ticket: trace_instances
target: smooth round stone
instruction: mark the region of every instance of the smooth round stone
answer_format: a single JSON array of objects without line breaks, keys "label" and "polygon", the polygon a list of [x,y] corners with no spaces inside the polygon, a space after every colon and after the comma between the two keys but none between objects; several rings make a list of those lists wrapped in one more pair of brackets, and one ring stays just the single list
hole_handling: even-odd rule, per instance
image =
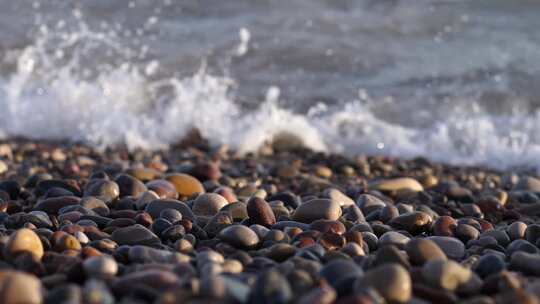
[{"label": "smooth round stone", "polygon": [[130,196],[135,197],[139,197],[143,192],[147,191],[146,185],[139,180],[132,176],[127,174],[119,174],[114,180],[119,187],[120,193],[120,197]]},{"label": "smooth round stone", "polygon": [[150,269],[131,273],[130,273],[120,277],[113,283],[113,289],[115,293],[121,295],[126,294],[133,290],[133,287],[139,285],[150,287],[158,291],[164,291],[178,286],[179,280],[177,276],[173,272],[155,269]]},{"label": "smooth round stone", "polygon": [[234,191],[232,188],[224,186],[219,186],[221,187],[216,188],[213,192],[222,196],[230,203],[233,203],[238,201],[238,199],[234,192]]},{"label": "smooth round stone", "polygon": [[540,276],[540,255],[536,254],[527,253],[522,251],[517,251],[519,252],[515,252],[511,255],[510,264],[510,269],[519,271],[529,275]]},{"label": "smooth round stone", "polygon": [[507,246],[506,251],[507,256],[511,256],[514,252],[521,251],[529,253],[538,253],[538,248],[534,245],[527,241],[522,239],[518,239],[513,241]]},{"label": "smooth round stone", "polygon": [[169,264],[188,263],[190,260],[189,256],[181,253],[167,250],[162,250],[142,245],[136,245],[129,248],[127,254],[128,258],[131,263],[162,263]]},{"label": "smooth round stone", "polygon": [[233,246],[238,248],[249,249],[256,247],[259,242],[259,238],[255,232],[247,227],[242,225],[232,225],[220,231],[218,235],[219,239]]},{"label": "smooth round stone", "polygon": [[440,248],[437,244],[432,241],[425,239],[418,238],[410,240],[405,246],[405,249],[408,255],[410,260],[413,265],[423,265],[427,262],[433,260],[445,260],[447,259],[446,255]]},{"label": "smooth round stone", "polygon": [[272,269],[269,269],[258,276],[254,286],[251,291],[248,302],[251,303],[269,303],[269,299],[271,299],[271,303],[278,304],[283,304],[290,303],[293,295],[290,285],[287,280],[276,268]]},{"label": "smooth round stone", "polygon": [[270,227],[276,223],[276,219],[273,211],[270,205],[263,199],[257,197],[253,197],[248,200],[247,207],[247,211],[250,223],[253,224],[258,224],[266,227]]},{"label": "smooth round stone", "polygon": [[471,240],[475,240],[479,238],[480,236],[480,232],[474,227],[470,225],[466,224],[461,224],[460,222],[455,229],[455,236],[463,242],[467,242]]},{"label": "smooth round stone", "polygon": [[160,242],[159,238],[151,231],[147,229],[141,225],[135,224],[136,225],[115,229],[111,236],[114,241],[120,245],[148,245],[159,244]]},{"label": "smooth round stone", "polygon": [[310,230],[316,230],[322,232],[322,233],[329,232],[335,233],[340,235],[345,233],[346,232],[346,228],[343,224],[343,223],[339,221],[323,220],[319,220],[312,222],[310,225]]},{"label": "smooth round stone", "polygon": [[491,231],[487,231],[481,234],[481,237],[488,236],[490,236],[496,239],[497,243],[502,246],[505,247],[510,243],[510,239],[506,232],[505,231],[495,230],[489,230]]},{"label": "smooth round stone", "polygon": [[166,175],[165,179],[172,183],[175,187],[180,197],[189,197],[195,194],[200,193],[204,193],[205,190],[202,184],[199,180],[192,176],[187,174],[177,173]]},{"label": "smooth round stone", "polygon": [[278,262],[283,262],[289,258],[295,255],[297,251],[296,247],[288,244],[282,243],[278,243],[273,245],[268,249],[268,254],[267,252],[266,257]]},{"label": "smooth round stone", "polygon": [[535,192],[540,192],[540,179],[535,178],[530,176],[525,176],[527,177],[521,177],[514,190],[528,191]]},{"label": "smooth round stone", "polygon": [[[45,194],[48,190],[55,187],[62,188],[72,193],[76,196],[80,196],[81,192],[80,188],[74,180],[62,180],[53,179],[49,180],[43,180],[38,183],[35,189],[35,193],[37,196],[41,196]],[[16,198],[11,198],[14,199]]]},{"label": "smooth round stone", "polygon": [[84,196],[92,196],[97,197],[107,202],[111,202],[117,199],[120,195],[120,190],[118,185],[116,182],[102,179],[93,180],[89,181],[84,192]]},{"label": "smooth round stone", "polygon": [[108,286],[103,281],[94,279],[90,279],[85,282],[83,289],[83,303],[98,303],[109,304],[115,303],[115,299],[109,290]]},{"label": "smooth round stone", "polygon": [[167,220],[172,223],[178,222],[178,221],[182,220],[182,215],[178,210],[168,208],[170,209],[165,209],[161,211],[159,217]]},{"label": "smooth round stone", "polygon": [[270,229],[258,224],[255,224],[248,227],[255,232],[260,239],[263,239],[270,230]]},{"label": "smooth round stone", "polygon": [[186,218],[194,222],[196,218],[194,214],[188,205],[183,202],[176,200],[163,200],[155,200],[151,202],[146,205],[145,210],[148,213],[154,218],[158,218],[160,213],[165,209],[174,209],[180,212],[183,218]]},{"label": "smooth round stone", "polygon": [[155,192],[161,199],[177,199],[178,197],[178,192],[176,191],[176,187],[170,182],[166,180],[163,180],[159,179],[157,180],[153,180],[145,184],[149,191],[150,190]]},{"label": "smooth round stone", "polygon": [[80,198],[73,196],[62,196],[60,197],[56,197],[50,198],[40,201],[35,205],[34,209],[39,211],[43,211],[49,214],[58,214],[59,210],[64,207],[72,205],[79,205]]},{"label": "smooth round stone", "polygon": [[23,228],[16,231],[11,234],[4,249],[4,257],[9,260],[15,258],[17,254],[24,253],[30,253],[34,259],[38,261],[42,258],[44,254],[44,250],[43,245],[39,237],[35,232],[27,228]]},{"label": "smooth round stone", "polygon": [[516,221],[509,225],[506,230],[511,240],[522,239],[525,237],[525,233],[528,225],[520,221]]},{"label": "smooth round stone", "polygon": [[319,274],[323,278],[332,286],[335,288],[337,288],[346,281],[350,281],[362,277],[364,273],[361,267],[360,267],[351,260],[337,259],[326,263],[321,269]]},{"label": "smooth round stone", "polygon": [[337,294],[333,288],[323,287],[311,288],[307,293],[302,295],[298,301],[299,304],[330,304],[334,303],[337,298]]},{"label": "smooth round stone", "polygon": [[408,269],[411,267],[406,254],[395,246],[391,245],[388,245],[380,248],[376,251],[374,260],[372,262],[371,266],[374,267],[390,263],[399,264]]},{"label": "smooth round stone", "polygon": [[27,188],[33,188],[40,182],[45,180],[49,180],[53,179],[53,176],[48,173],[37,173],[30,176],[29,176],[24,185]]},{"label": "smooth round stone", "polygon": [[397,217],[391,220],[389,224],[394,228],[406,230],[412,234],[416,234],[424,231],[428,229],[432,222],[432,218],[426,213],[419,211],[415,211],[415,212],[404,214]]},{"label": "smooth round stone", "polygon": [[329,167],[321,165],[319,165],[314,168],[314,172],[318,177],[330,179],[333,173],[331,169]]},{"label": "smooth round stone", "polygon": [[202,193],[194,201],[192,210],[195,215],[200,216],[212,216],[218,213],[220,209],[227,205],[228,201],[220,195],[215,193]]},{"label": "smooth round stone", "polygon": [[465,284],[471,279],[472,273],[470,269],[466,268],[451,260],[433,260],[426,263],[422,268],[422,275],[427,283],[436,288],[442,288],[449,291],[454,291],[461,285]]},{"label": "smooth round stone", "polygon": [[533,225],[528,225],[528,226],[525,231],[525,239],[530,242],[534,244],[540,239],[540,225],[538,224],[531,224]]},{"label": "smooth round stone", "polygon": [[310,223],[316,220],[323,219],[332,220],[336,220],[343,214],[338,202],[327,199],[313,199],[302,204],[297,208],[293,214],[292,219],[295,221],[306,223]]},{"label": "smooth round stone", "polygon": [[150,181],[155,179],[159,177],[160,176],[160,172],[156,170],[151,168],[139,167],[135,167],[127,170],[126,173],[142,181]]},{"label": "smooth round stone", "polygon": [[479,276],[483,278],[487,277],[492,274],[499,273],[505,269],[505,263],[503,259],[497,255],[493,254],[486,254],[479,259],[475,267],[475,271]]},{"label": "smooth round stone", "polygon": [[55,287],[46,294],[45,303],[82,303],[82,295],[81,288],[76,284],[72,283],[67,284],[62,284]]},{"label": "smooth round stone", "polygon": [[134,203],[136,209],[140,210],[146,207],[147,204],[155,200],[159,200],[159,196],[153,191],[152,190],[148,190],[141,193],[140,195]]},{"label": "smooth round stone", "polygon": [[[392,205],[389,205],[384,207],[378,213],[377,212],[379,220],[383,222],[383,223],[387,223],[391,221],[393,219],[399,217],[400,214],[398,208]],[[372,213],[372,214],[376,214],[377,213]]]},{"label": "smooth round stone", "polygon": [[399,192],[403,191],[412,192],[420,192],[424,190],[422,185],[416,180],[412,178],[405,177],[403,178],[399,178],[383,180],[376,182],[370,184],[370,188],[373,189],[385,192]]},{"label": "smooth round stone", "polygon": [[454,230],[456,229],[457,223],[455,219],[449,216],[439,216],[435,221],[433,225],[433,234],[436,236],[447,236],[449,237],[454,235]]},{"label": "smooth round stone", "polygon": [[54,250],[58,252],[62,252],[68,250],[80,251],[82,248],[81,244],[78,241],[75,237],[69,234],[67,234],[63,236],[54,244]]},{"label": "smooth round stone", "polygon": [[384,299],[390,303],[407,303],[410,301],[412,294],[412,282],[408,271],[402,266],[398,264],[384,264],[384,265],[371,269],[361,278],[357,281],[355,290],[360,291],[370,287],[374,288]]},{"label": "smooth round stone", "polygon": [[0,303],[7,304],[41,304],[43,300],[42,287],[41,281],[36,277],[23,272],[13,271],[0,271]]},{"label": "smooth round stone", "polygon": [[267,201],[271,202],[272,201],[280,201],[284,203],[285,205],[293,208],[297,208],[298,207],[300,203],[300,199],[298,196],[291,192],[282,192],[274,194],[267,198]]},{"label": "smooth round stone", "polygon": [[339,190],[335,188],[327,188],[323,193],[324,197],[336,202],[341,206],[344,207],[349,206],[355,204],[354,200],[353,200]]},{"label": "smooth round stone", "polygon": [[382,200],[375,196],[368,194],[363,194],[358,197],[358,198],[356,202],[356,205],[361,209],[364,214],[368,214],[375,210],[380,209],[386,206],[386,205]]},{"label": "smooth round stone", "polygon": [[379,238],[378,242],[378,246],[379,248],[387,245],[393,245],[399,248],[404,248],[404,247],[410,240],[410,238],[398,232],[392,231],[390,231],[385,233]]},{"label": "smooth round stone", "polygon": [[230,203],[223,207],[220,211],[228,212],[235,221],[240,221],[245,219],[248,218],[247,208],[247,204],[246,204],[242,202],[233,202],[235,203]]},{"label": "smooth round stone", "polygon": [[111,277],[115,276],[118,271],[118,265],[114,259],[106,256],[93,256],[95,257],[90,257],[86,259],[83,263],[83,268],[87,276],[97,278],[104,278]]},{"label": "smooth round stone", "polygon": [[108,216],[110,212],[109,208],[104,201],[94,197],[86,197],[82,198],[80,202],[79,202],[81,206],[89,210],[91,210],[98,214],[102,216]]},{"label": "smooth round stone", "polygon": [[207,250],[203,251],[197,252],[196,257],[197,265],[202,265],[208,263],[212,263],[221,264],[225,261],[223,256],[221,253],[211,250]]},{"label": "smooth round stone", "polygon": [[438,236],[434,236],[426,238],[432,241],[438,245],[441,249],[447,256],[449,258],[455,260],[461,260],[465,254],[465,245],[458,239],[450,237]]},{"label": "smooth round stone", "polygon": [[242,272],[243,270],[243,266],[241,262],[235,259],[226,259],[222,265],[224,274],[225,273],[238,274]]}]

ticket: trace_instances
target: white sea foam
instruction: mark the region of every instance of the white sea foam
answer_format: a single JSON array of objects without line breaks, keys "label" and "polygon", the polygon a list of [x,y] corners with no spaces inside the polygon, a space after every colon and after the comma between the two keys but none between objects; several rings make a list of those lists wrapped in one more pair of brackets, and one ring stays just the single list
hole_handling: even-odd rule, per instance
[{"label": "white sea foam", "polygon": [[[497,115],[456,107],[437,123],[428,127],[409,127],[389,122],[378,117],[371,107],[378,102],[370,99],[368,92],[360,91],[359,98],[340,106],[314,105],[304,116],[282,106],[279,88],[271,86],[256,110],[246,111],[235,102],[235,87],[243,85],[227,77],[210,75],[203,66],[196,74],[183,78],[159,75],[160,62],[155,60],[136,64],[131,61],[140,53],[117,43],[113,32],[94,32],[84,25],[75,31],[63,32],[42,28],[34,43],[18,51],[10,58],[17,58],[14,71],[5,79],[0,80],[0,133],[1,137],[22,136],[37,139],[65,139],[83,141],[101,147],[119,144],[150,149],[164,148],[181,139],[191,128],[196,128],[214,144],[228,144],[242,152],[253,151],[283,131],[300,137],[308,147],[320,151],[354,154],[358,153],[383,154],[404,157],[424,156],[432,159],[459,164],[482,164],[500,168],[519,166],[539,167],[540,159],[540,113]],[[250,36],[248,30],[240,30],[240,48],[245,55]],[[101,58],[93,56],[97,50],[114,60],[100,62]]]}]

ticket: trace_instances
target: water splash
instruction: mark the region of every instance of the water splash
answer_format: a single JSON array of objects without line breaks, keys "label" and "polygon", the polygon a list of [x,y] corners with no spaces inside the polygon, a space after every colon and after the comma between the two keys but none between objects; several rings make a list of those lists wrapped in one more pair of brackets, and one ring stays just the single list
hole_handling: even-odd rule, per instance
[{"label": "water splash", "polygon": [[[540,136],[537,131],[540,127],[540,113],[490,114],[475,107],[475,101],[459,102],[441,119],[431,126],[406,126],[380,118],[373,109],[385,100],[371,98],[367,91],[361,90],[357,99],[340,106],[331,106],[321,103],[314,105],[303,115],[283,106],[279,87],[269,86],[265,99],[261,100],[257,109],[248,111],[239,106],[235,101],[235,88],[242,85],[229,77],[210,75],[204,65],[193,75],[186,77],[162,74],[160,60],[147,58],[149,48],[145,45],[133,46],[120,43],[121,28],[103,26],[96,30],[85,24],[80,16],[76,27],[68,27],[61,21],[51,28],[41,26],[32,43],[16,53],[15,70],[6,78],[0,80],[0,107],[3,111],[0,123],[0,137],[23,136],[36,139],[62,139],[84,141],[99,147],[122,144],[130,148],[160,149],[178,141],[192,128],[196,128],[214,144],[227,143],[241,152],[253,151],[282,132],[292,134],[302,139],[306,146],[319,151],[353,154],[357,153],[382,154],[404,157],[424,156],[432,159],[459,164],[481,164],[501,168],[519,166],[540,167]],[[241,28],[237,55],[248,56],[250,32]],[[411,108],[401,114],[411,118],[419,109]]]}]

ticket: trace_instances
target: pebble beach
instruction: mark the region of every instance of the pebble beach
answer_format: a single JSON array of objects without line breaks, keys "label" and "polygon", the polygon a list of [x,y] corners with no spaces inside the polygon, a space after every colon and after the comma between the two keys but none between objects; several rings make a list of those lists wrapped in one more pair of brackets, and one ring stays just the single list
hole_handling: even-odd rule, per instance
[{"label": "pebble beach", "polygon": [[314,152],[286,139],[265,145],[256,153],[241,155],[225,146],[214,147],[198,136],[193,137],[164,151],[129,150],[114,147],[101,151],[82,144],[20,140],[3,141],[0,147],[0,303],[73,303],[396,303],[538,303],[540,294],[540,223],[540,179],[525,173],[500,172],[484,168],[451,166],[418,158],[408,160],[376,156],[349,157]]}]

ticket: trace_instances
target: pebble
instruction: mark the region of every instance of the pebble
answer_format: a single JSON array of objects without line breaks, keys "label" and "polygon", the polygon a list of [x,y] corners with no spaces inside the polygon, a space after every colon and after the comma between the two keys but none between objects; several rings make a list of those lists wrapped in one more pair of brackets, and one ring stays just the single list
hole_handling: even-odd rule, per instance
[{"label": "pebble", "polygon": [[493,274],[498,273],[504,270],[506,266],[505,262],[502,258],[497,255],[493,254],[486,254],[479,259],[474,270],[480,277],[485,278]]},{"label": "pebble", "polygon": [[37,277],[23,272],[2,270],[0,273],[0,302],[4,304],[39,304],[43,303],[43,294],[42,283]]},{"label": "pebble", "polygon": [[422,274],[427,283],[436,288],[442,288],[449,291],[453,291],[470,280],[472,276],[472,271],[451,260],[433,260],[424,264],[422,268]]},{"label": "pebble", "polygon": [[38,261],[42,258],[44,254],[44,250],[43,245],[38,235],[33,231],[29,229],[23,228],[16,231],[11,234],[4,249],[4,256],[9,260],[13,260],[18,254],[25,253],[30,253],[34,259]]},{"label": "pebble", "polygon": [[329,262],[321,268],[320,272],[320,276],[325,279],[332,286],[337,289],[341,286],[345,284],[352,284],[356,280],[364,275],[364,272],[361,267],[360,267],[353,262],[348,260],[339,259]]},{"label": "pebble", "polygon": [[166,175],[165,179],[172,183],[175,187],[180,197],[190,197],[196,194],[205,192],[204,188],[202,184],[199,180],[192,176],[187,174],[179,173],[174,173]]},{"label": "pebble", "polygon": [[345,207],[350,206],[355,204],[354,200],[353,200],[339,190],[335,188],[329,188],[324,191],[323,195],[324,197],[336,202],[340,205],[338,206]]},{"label": "pebble", "polygon": [[257,197],[253,197],[248,200],[247,207],[246,206],[248,216],[251,224],[258,224],[266,227],[270,227],[276,223],[276,219],[273,211],[270,205],[263,199]]},{"label": "pebble", "polygon": [[120,245],[152,245],[160,243],[159,238],[151,231],[140,225],[136,223],[136,225],[115,229],[111,236],[114,241]]},{"label": "pebble", "polygon": [[183,218],[186,218],[192,221],[195,221],[195,215],[189,206],[183,202],[169,199],[165,200],[160,199],[152,201],[146,205],[145,210],[147,212],[151,215],[152,218],[158,218],[161,212],[166,209],[174,209],[180,212]]},{"label": "pebble", "polygon": [[285,304],[291,302],[293,295],[290,285],[280,272],[275,269],[270,269],[258,276],[254,286],[249,296],[249,303],[262,303]]},{"label": "pebble", "polygon": [[411,178],[403,177],[405,178],[399,178],[383,180],[370,184],[370,188],[385,192],[398,192],[402,191],[413,192],[420,192],[424,190],[422,185],[415,179]]},{"label": "pebble", "polygon": [[390,231],[385,233],[380,237],[378,241],[378,245],[377,245],[379,248],[388,245],[393,245],[399,248],[404,248],[404,247],[410,240],[410,238],[398,232],[392,231]]},{"label": "pebble", "polygon": [[426,238],[432,241],[438,245],[441,249],[447,256],[449,258],[455,260],[460,260],[464,257],[465,253],[465,245],[458,239],[450,237],[438,236],[434,236]]},{"label": "pebble", "polygon": [[327,199],[313,199],[302,204],[297,208],[293,214],[292,220],[299,221],[305,223],[310,223],[316,220],[323,219],[332,220],[336,220],[343,214],[338,202]]},{"label": "pebble", "polygon": [[540,276],[540,257],[538,254],[534,254],[521,251],[517,251],[512,254],[510,259],[510,263],[509,265],[510,269],[516,270],[524,273],[536,276]]},{"label": "pebble", "polygon": [[179,281],[178,277],[173,273],[169,271],[149,269],[150,270],[145,270],[131,273],[121,276],[114,282],[112,287],[116,294],[122,295],[130,292],[134,286],[146,286],[154,289],[158,291],[165,291],[173,288],[178,287]]},{"label": "pebble", "polygon": [[158,179],[157,180],[153,180],[146,183],[146,185],[147,189],[153,191],[157,194],[160,199],[173,199],[173,200],[178,198],[178,192],[176,191],[176,187],[170,182],[166,180]]},{"label": "pebble", "polygon": [[120,194],[120,190],[118,185],[116,182],[102,179],[98,179],[96,180],[91,180],[87,185],[84,191],[84,196],[92,196],[97,197],[108,203],[112,202],[119,198]]},{"label": "pebble", "polygon": [[368,214],[375,210],[380,209],[386,206],[386,205],[382,200],[375,196],[367,194],[361,194],[356,201],[357,206],[359,207],[364,214]]},{"label": "pebble", "polygon": [[203,193],[198,195],[193,204],[192,210],[195,215],[200,216],[212,216],[218,213],[220,209],[227,205],[229,202],[222,196],[218,194],[214,193]]},{"label": "pebble", "polygon": [[49,214],[58,214],[59,210],[64,207],[72,205],[78,205],[80,201],[80,198],[73,196],[61,196],[59,197],[55,197],[46,199],[39,202],[35,205],[34,209],[39,211],[43,211]]},{"label": "pebble", "polygon": [[86,275],[91,277],[98,278],[106,278],[113,277],[117,274],[118,270],[118,265],[114,259],[106,256],[95,256],[87,259],[83,262],[83,268]]},{"label": "pebble", "polygon": [[436,243],[427,239],[421,238],[415,238],[410,241],[405,245],[405,249],[412,264],[415,265],[421,266],[430,261],[435,260],[445,260],[447,259],[446,255]]},{"label": "pebble", "polygon": [[251,249],[257,246],[260,240],[256,233],[252,230],[247,227],[240,225],[232,225],[220,231],[218,235],[219,239],[235,247],[245,249]]},{"label": "pebble", "polygon": [[365,273],[365,276],[359,279],[355,288],[357,291],[364,290],[369,287],[374,288],[384,299],[390,303],[407,303],[411,300],[412,294],[412,281],[409,273],[405,268],[398,264],[393,264],[389,263],[372,269]]},{"label": "pebble", "polygon": [[119,174],[114,180],[119,187],[120,193],[120,197],[130,196],[134,197],[138,197],[144,192],[148,190],[145,184],[139,180],[132,176],[127,174]]},{"label": "pebble", "polygon": [[507,232],[511,240],[521,239],[525,238],[525,234],[526,232],[527,226],[524,222],[518,221],[511,223],[507,228]]},{"label": "pebble", "polygon": [[405,230],[414,235],[421,233],[429,229],[432,223],[432,219],[429,215],[424,212],[419,211],[415,211],[415,212],[403,214],[391,220],[389,224],[393,227],[397,229],[401,229]]}]

